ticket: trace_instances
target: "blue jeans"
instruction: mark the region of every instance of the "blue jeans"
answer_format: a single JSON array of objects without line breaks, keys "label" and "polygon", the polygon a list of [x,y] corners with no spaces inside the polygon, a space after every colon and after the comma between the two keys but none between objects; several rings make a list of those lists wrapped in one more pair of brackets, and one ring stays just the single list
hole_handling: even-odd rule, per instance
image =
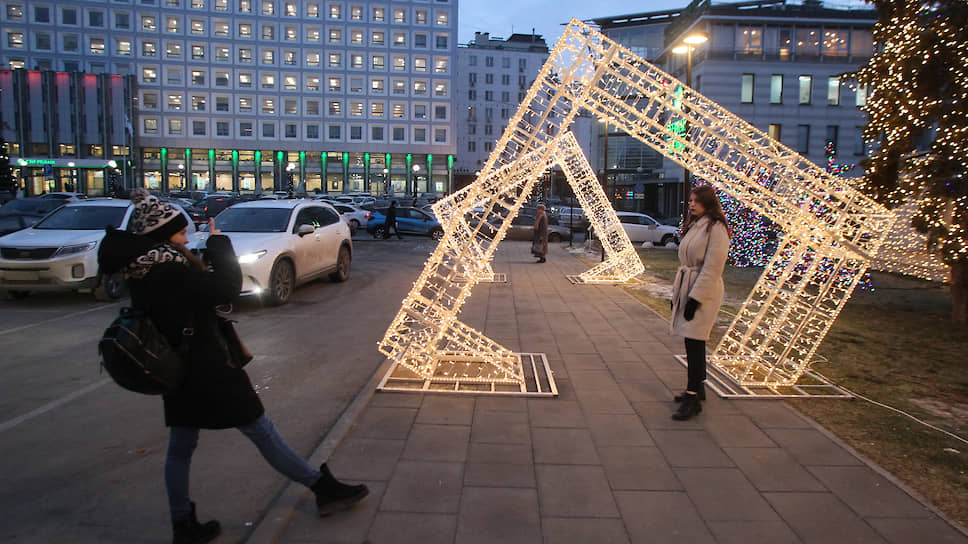
[{"label": "blue jeans", "polygon": [[[292,480],[309,487],[316,483],[321,476],[320,472],[312,467],[289,447],[278,433],[270,420],[264,414],[252,423],[236,427],[254,443],[267,462],[280,473]],[[171,427],[169,444],[165,466],[165,479],[171,515],[173,521],[183,518],[191,512],[189,489],[189,478],[191,458],[198,441],[199,429],[186,427]]]}]

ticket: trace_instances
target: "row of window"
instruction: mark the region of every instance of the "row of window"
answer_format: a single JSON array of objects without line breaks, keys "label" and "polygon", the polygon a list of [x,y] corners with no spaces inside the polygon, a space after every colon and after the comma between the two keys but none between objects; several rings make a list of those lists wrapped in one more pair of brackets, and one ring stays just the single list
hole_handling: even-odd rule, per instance
[{"label": "row of window", "polygon": [[[482,97],[485,102],[490,102],[495,101],[495,92],[490,90],[485,90]],[[511,103],[511,91],[501,91],[500,96],[500,102],[507,103]],[[478,101],[479,96],[476,90],[469,90],[467,99],[470,101]],[[525,91],[521,91],[517,93],[517,104],[524,100]]]},{"label": "row of window", "polygon": [[[213,61],[218,62],[248,64],[255,64],[254,54],[258,54],[259,64],[269,66],[279,64],[287,66],[316,68],[322,66],[324,58],[328,68],[364,69],[382,71],[390,70],[396,71],[430,72],[432,61],[434,73],[446,73],[449,68],[449,57],[399,54],[327,52],[318,51],[282,50],[270,47],[263,47],[256,50],[250,47],[236,47],[236,56],[231,55],[231,46],[214,45]],[[108,55],[104,36],[87,36],[85,46],[88,55]],[[59,51],[66,53],[80,53],[80,36],[72,34],[62,34]],[[116,38],[113,42],[113,56],[132,57],[132,43],[130,39]],[[190,49],[191,61],[204,61],[208,59],[209,47],[203,44],[191,44]],[[35,33],[34,49],[40,51],[52,51],[51,35],[44,33]],[[7,45],[13,49],[25,49],[23,32],[7,31]],[[169,59],[179,59],[184,57],[183,45],[179,42],[167,42],[165,56]],[[157,43],[151,40],[142,40],[140,52],[143,58],[158,57]]]},{"label": "row of window", "polygon": [[[810,75],[798,75],[797,80],[798,89],[797,100],[798,105],[809,105],[813,103],[813,91],[814,77]],[[830,76],[827,80],[826,102],[828,106],[841,106],[841,99],[843,83],[841,76]],[[781,74],[774,74],[769,77],[769,104],[784,104],[784,82],[785,76]],[[756,75],[747,73],[741,75],[741,102],[745,104],[755,103]],[[855,90],[855,105],[859,107],[865,105],[867,93],[865,88],[861,87]]]},{"label": "row of window", "polygon": [[[471,88],[475,87],[477,85],[479,78],[479,74],[475,72],[468,73],[468,83]],[[522,88],[527,85],[528,76],[523,74],[519,74],[516,79],[517,85]],[[511,85],[511,74],[500,74],[500,85],[505,86]],[[484,73],[484,85],[494,85],[495,83],[494,73]]]},{"label": "row of window", "polygon": [[[345,34],[349,39],[344,43],[344,29],[328,29],[328,43],[334,45],[365,46],[382,47],[387,45],[387,32],[374,30],[369,32],[369,42],[365,40],[366,32],[358,29],[352,29]],[[390,46],[402,48],[428,49],[428,33],[391,32]],[[287,27],[283,29],[283,41],[303,44],[320,43],[320,31],[318,27],[306,27],[303,37],[299,35],[299,27]],[[6,29],[6,46],[15,49],[24,49],[26,42],[24,29]],[[50,32],[32,31],[34,48],[51,51],[54,38]],[[76,52],[80,34],[70,33],[59,33],[62,52]],[[185,45],[184,41],[166,40],[163,43],[167,58],[181,58]],[[141,56],[152,57],[158,56],[159,42],[153,39],[139,38]],[[115,54],[124,55],[131,55],[133,38],[129,36],[113,38],[117,45]],[[434,49],[446,50],[450,47],[449,34],[436,33],[433,37]],[[260,42],[276,41],[276,27],[272,25],[263,25]],[[188,47],[197,52],[195,58],[205,58],[205,51],[212,47],[219,46],[206,43],[191,43]],[[253,38],[251,25],[239,23],[239,38]],[[233,38],[226,33],[216,32],[215,36]],[[226,55],[218,60],[228,61],[230,57]],[[104,34],[95,34],[99,39],[104,40]],[[227,50],[232,44],[226,44],[220,47]]]},{"label": "row of window", "polygon": [[[527,69],[528,64],[528,60],[526,57],[518,58],[518,67],[519,71],[523,71]],[[485,67],[495,67],[495,57],[490,55],[484,56],[485,63]],[[503,69],[511,69],[511,57],[504,57],[500,59]],[[468,65],[473,67],[478,65],[478,56],[473,54],[468,55]],[[545,59],[541,58],[539,63],[543,64]]]},{"label": "row of window", "polygon": [[[372,125],[366,127],[359,125],[330,124],[323,127],[316,123],[283,123],[281,132],[277,122],[257,122],[249,120],[231,121],[191,120],[189,125],[182,119],[165,119],[164,136],[187,136],[186,131],[190,131],[190,136],[196,137],[254,138],[256,128],[260,129],[259,138],[272,138],[321,140],[321,128],[326,128],[326,141],[376,142],[432,144],[447,144],[449,140],[449,131],[445,126],[436,128]],[[142,118],[142,136],[162,136],[162,121],[157,118]],[[237,127],[236,134],[230,133],[233,126]],[[214,134],[208,132],[214,124]],[[432,136],[432,143],[428,138]]]},{"label": "row of window", "polygon": [[[445,8],[403,7],[370,6],[368,11],[363,5],[352,5],[347,10],[342,3],[331,2],[326,7],[326,20],[383,23],[448,26],[450,22],[450,9]],[[248,14],[258,13],[264,16],[277,16],[319,19],[322,15],[319,2],[306,2],[302,4],[302,14],[299,2],[285,2],[279,3],[274,0],[238,0],[235,13]],[[32,15],[29,21],[40,24],[55,24],[51,5],[34,3],[31,7]],[[7,1],[4,12],[6,21],[26,21],[25,3],[17,1]],[[79,13],[82,9],[72,6],[61,6],[57,25],[79,25]],[[106,10],[99,8],[84,8],[87,27],[104,28]],[[214,0],[213,6],[214,12],[229,12],[230,0]],[[160,0],[159,5],[168,8],[182,8],[182,0]],[[191,9],[206,10],[206,0],[189,0]],[[156,5],[155,1],[138,0],[141,5]],[[169,26],[169,32],[178,32],[179,30],[171,30]],[[181,16],[171,16],[180,20]],[[347,11],[349,16],[344,18]]]},{"label": "row of window", "polygon": [[[797,129],[796,151],[804,156],[819,150],[811,149],[811,124],[798,124]],[[826,125],[824,134],[825,152],[837,154],[840,148],[840,127],[836,125]],[[867,153],[867,145],[863,138],[863,126],[857,126],[854,133],[853,146],[853,155],[862,156]],[[770,124],[768,128],[768,135],[777,142],[782,142],[783,132],[781,124]]]},{"label": "row of window", "polygon": [[846,58],[850,56],[861,57],[870,57],[873,51],[872,36],[869,28],[848,28],[841,25],[837,26],[801,25],[793,26],[759,25],[724,25],[718,24],[713,26],[713,32],[710,47],[713,52],[725,52],[753,56],[765,55],[782,60],[788,60],[793,58],[814,57]]},{"label": "row of window", "polygon": [[[391,94],[395,96],[427,96],[432,84],[433,96],[446,97],[450,95],[448,82],[444,80],[429,80],[414,78],[389,78],[389,90],[387,77],[371,77],[330,75],[325,78],[326,90],[332,93],[362,94],[366,92],[373,95]],[[320,90],[322,78],[316,74],[284,74],[280,77],[277,72],[260,71],[257,76],[253,72],[238,70],[235,89],[254,89],[258,80],[258,87],[266,90],[280,88],[286,91],[300,91],[300,80],[303,92],[315,92]],[[211,77],[215,88],[232,88],[231,79],[231,71],[193,69],[188,71],[190,85],[200,87],[209,87],[208,77]],[[165,66],[165,86],[183,86],[185,82],[185,70],[180,66]],[[142,82],[148,84],[159,84],[158,66],[142,67]]]},{"label": "row of window", "polygon": [[[428,120],[428,112],[432,111],[434,120],[446,121],[450,118],[448,106],[444,104],[435,104],[431,106],[425,103],[407,103],[375,101],[352,101],[330,100],[326,102],[327,115],[331,117],[365,117],[376,119],[388,117],[401,120],[411,119],[418,120]],[[232,114],[250,114],[258,111],[264,114],[274,114],[320,116],[320,101],[309,99],[302,101],[295,99],[280,99],[274,96],[239,96],[235,101],[236,106],[232,112],[230,97],[216,95],[214,99],[214,112]],[[165,111],[172,112],[190,111],[195,112],[205,112],[209,110],[209,97],[205,95],[192,95],[186,98],[182,93],[168,93],[165,97]],[[156,111],[160,109],[159,98],[156,93],[142,93],[139,111]]]}]

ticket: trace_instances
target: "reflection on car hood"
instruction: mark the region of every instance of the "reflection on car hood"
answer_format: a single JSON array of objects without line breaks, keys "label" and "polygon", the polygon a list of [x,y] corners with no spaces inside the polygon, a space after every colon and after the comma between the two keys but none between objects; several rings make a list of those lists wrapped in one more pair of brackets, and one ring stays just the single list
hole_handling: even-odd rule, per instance
[{"label": "reflection on car hood", "polygon": [[251,233],[227,232],[223,233],[231,240],[236,255],[242,255],[248,253],[264,250],[271,250],[275,247],[285,244],[289,234],[284,232],[270,233]]},{"label": "reflection on car hood", "polygon": [[53,230],[28,228],[0,237],[0,246],[11,247],[57,247],[82,244],[94,241],[100,241],[106,233],[103,229],[93,230]]}]

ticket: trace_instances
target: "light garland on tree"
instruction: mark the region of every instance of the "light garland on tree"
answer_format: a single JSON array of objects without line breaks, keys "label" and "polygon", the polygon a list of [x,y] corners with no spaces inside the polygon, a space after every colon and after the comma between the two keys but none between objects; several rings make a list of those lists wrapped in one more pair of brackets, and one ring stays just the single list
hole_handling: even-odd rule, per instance
[{"label": "light garland on tree", "polygon": [[[896,1],[876,0],[881,17],[873,32],[874,42],[880,45],[869,63],[855,74],[858,83],[870,90],[866,104],[862,107],[869,119],[863,137],[874,144],[874,151],[867,165],[863,189],[891,208],[900,208],[913,202],[918,210],[907,215],[918,230],[928,234],[932,249],[947,263],[968,262],[968,5],[962,0],[949,0],[928,2],[907,0]],[[900,244],[897,250],[911,252],[911,245]],[[919,262],[907,270],[920,270]]]}]

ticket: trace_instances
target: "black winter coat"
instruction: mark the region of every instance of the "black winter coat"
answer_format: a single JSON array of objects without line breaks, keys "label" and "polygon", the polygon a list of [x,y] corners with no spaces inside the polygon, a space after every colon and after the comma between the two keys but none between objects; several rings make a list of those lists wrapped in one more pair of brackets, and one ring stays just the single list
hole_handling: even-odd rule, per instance
[{"label": "black winter coat", "polygon": [[[234,427],[250,423],[263,414],[264,409],[246,373],[237,361],[233,361],[219,330],[215,306],[232,303],[240,291],[242,282],[241,271],[230,240],[224,235],[210,235],[205,256],[210,269],[204,272],[186,262],[166,262],[151,255],[172,247],[126,232],[109,230],[99,252],[99,263],[103,272],[123,271],[142,270],[128,279],[133,307],[146,309],[157,327],[174,346],[187,341],[189,371],[185,383],[174,392],[164,395],[165,423],[169,426],[215,429]],[[185,328],[193,328],[194,334],[187,336],[183,334]]]}]

